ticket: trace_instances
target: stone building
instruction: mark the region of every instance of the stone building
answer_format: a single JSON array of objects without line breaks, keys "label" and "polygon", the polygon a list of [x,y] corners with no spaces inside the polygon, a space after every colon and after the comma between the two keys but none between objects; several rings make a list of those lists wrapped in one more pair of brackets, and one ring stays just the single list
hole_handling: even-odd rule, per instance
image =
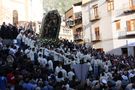
[{"label": "stone building", "polygon": [[25,25],[29,22],[31,21],[35,23],[36,23],[36,28],[40,27],[39,26],[39,22],[41,22],[43,14],[42,0],[0,0],[0,25],[4,22],[6,22],[7,25],[8,23],[20,25]]},{"label": "stone building", "polygon": [[81,8],[82,2],[80,2],[73,4],[73,5],[70,9],[65,12],[65,16],[66,26],[71,29],[72,29],[73,33],[73,41],[74,41],[78,43],[83,42],[83,35],[82,20],[82,9]]},{"label": "stone building", "polygon": [[85,41],[90,42],[91,46],[99,50],[103,50],[107,53],[115,54],[119,55],[123,54],[128,55],[133,55],[135,56],[135,16],[135,0],[83,0],[82,9],[83,24],[84,38]]}]

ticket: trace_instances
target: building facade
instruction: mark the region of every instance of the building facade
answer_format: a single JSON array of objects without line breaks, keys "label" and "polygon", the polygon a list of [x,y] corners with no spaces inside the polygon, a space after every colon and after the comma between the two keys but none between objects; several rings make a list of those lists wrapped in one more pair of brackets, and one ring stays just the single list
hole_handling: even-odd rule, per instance
[{"label": "building facade", "polygon": [[65,22],[63,21],[62,21],[60,30],[59,35],[60,40],[62,37],[62,39],[66,39],[70,41],[73,41],[73,33],[72,29],[71,29],[67,27]]},{"label": "building facade", "polygon": [[82,2],[79,2],[72,5],[74,6],[65,12],[65,16],[66,26],[71,29],[72,29],[73,33],[73,41],[77,42],[78,43],[83,42],[83,35],[82,20],[82,7],[81,9]]},{"label": "building facade", "polygon": [[18,21],[26,21],[30,20],[30,14],[29,16],[30,8],[29,6],[32,4],[30,4],[30,0],[0,0],[0,13],[1,11],[0,18],[0,24],[2,24],[2,22],[11,23],[11,24],[18,23]]},{"label": "building facade", "polygon": [[92,35],[92,34],[90,30],[91,29],[90,24],[91,26],[90,17],[90,6],[89,8],[90,4],[90,0],[82,0],[82,16],[83,30],[83,34],[84,34],[83,38],[86,44],[91,44],[91,41],[92,37],[91,39]]},{"label": "building facade", "polygon": [[[135,0],[91,0],[82,5],[83,10],[81,11],[84,13],[83,16],[83,21],[84,33],[88,31],[87,35],[84,36],[90,36],[89,38],[92,46],[97,49],[102,50],[103,50],[107,53],[115,54],[119,55],[123,54],[130,55],[135,55],[135,49],[134,45],[135,41],[134,37],[135,33],[135,13],[134,15],[135,7]],[[86,14],[86,11],[89,11],[89,13]],[[90,16],[88,17],[86,19],[86,16]],[[88,40],[84,38],[86,41]]]},{"label": "building facade", "polygon": [[43,16],[42,1],[43,0],[0,0],[0,13],[1,11],[0,18],[0,25],[4,22],[6,22],[6,24],[10,23],[12,24],[23,25],[21,24],[25,25],[29,22],[31,21],[35,23],[36,23],[36,28],[40,29],[38,28],[39,24],[38,26],[39,23],[37,22],[41,22]]}]

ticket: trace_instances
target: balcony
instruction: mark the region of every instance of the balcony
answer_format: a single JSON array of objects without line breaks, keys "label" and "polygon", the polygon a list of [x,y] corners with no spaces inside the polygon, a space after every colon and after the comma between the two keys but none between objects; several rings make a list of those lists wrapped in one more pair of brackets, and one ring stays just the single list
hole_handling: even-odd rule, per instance
[{"label": "balcony", "polygon": [[101,40],[100,36],[95,36],[92,40],[93,43],[96,43],[101,41]]},{"label": "balcony", "polygon": [[74,40],[77,41],[82,41],[83,39],[83,35],[75,34],[74,35]]},{"label": "balcony", "polygon": [[118,32],[118,37],[119,39],[126,38],[126,30],[122,30]]},{"label": "balcony", "polygon": [[127,15],[135,13],[135,6],[130,6],[130,7],[126,5],[128,4],[124,4],[122,8],[115,11],[115,16],[120,16]]},{"label": "balcony", "polygon": [[98,1],[99,0],[90,0],[90,4],[91,3]]},{"label": "balcony", "polygon": [[82,24],[82,19],[79,19],[75,20],[75,25],[79,25]]},{"label": "balcony", "polygon": [[99,15],[93,16],[95,15],[91,15],[90,21],[93,22],[100,20],[100,19]]},{"label": "balcony", "polygon": [[82,19],[82,12],[77,12],[79,13],[75,13],[75,20]]},{"label": "balcony", "polygon": [[126,35],[129,36],[130,36],[134,35],[135,37],[135,30],[131,30],[133,31],[127,31]]},{"label": "balcony", "polygon": [[131,14],[135,12],[135,6],[131,6],[127,8],[125,8],[124,13],[125,14]]},{"label": "balcony", "polygon": [[118,32],[118,37],[119,39],[126,38],[135,38],[135,30],[129,31],[126,29]]}]

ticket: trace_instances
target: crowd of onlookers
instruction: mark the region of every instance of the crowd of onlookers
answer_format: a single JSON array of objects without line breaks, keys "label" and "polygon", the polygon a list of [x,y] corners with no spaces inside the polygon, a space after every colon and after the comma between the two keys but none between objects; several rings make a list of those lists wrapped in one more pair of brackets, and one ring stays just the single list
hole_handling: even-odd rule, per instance
[{"label": "crowd of onlookers", "polygon": [[7,26],[5,22],[4,21],[0,28],[0,37],[4,39],[15,39],[19,32],[18,31],[17,26],[10,24],[10,22]]},{"label": "crowd of onlookers", "polygon": [[[39,43],[39,39],[37,34],[30,30],[26,30],[22,29],[20,30],[16,29],[18,33],[13,39],[13,44],[9,44],[5,45],[2,41],[2,40],[7,38],[1,36],[0,43],[0,90],[56,90],[135,90],[135,59],[133,56],[115,55],[106,54],[105,52],[101,51],[99,51],[84,44],[83,45],[79,45],[64,39],[60,40],[50,40],[46,42]],[[1,26],[1,30],[3,30],[2,28]]]}]

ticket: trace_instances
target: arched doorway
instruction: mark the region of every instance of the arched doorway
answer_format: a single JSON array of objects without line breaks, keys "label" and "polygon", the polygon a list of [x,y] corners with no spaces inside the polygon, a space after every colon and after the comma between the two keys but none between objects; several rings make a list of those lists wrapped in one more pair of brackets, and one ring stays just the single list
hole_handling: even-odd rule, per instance
[{"label": "arched doorway", "polygon": [[17,25],[18,23],[18,11],[17,10],[13,10],[13,25]]}]

